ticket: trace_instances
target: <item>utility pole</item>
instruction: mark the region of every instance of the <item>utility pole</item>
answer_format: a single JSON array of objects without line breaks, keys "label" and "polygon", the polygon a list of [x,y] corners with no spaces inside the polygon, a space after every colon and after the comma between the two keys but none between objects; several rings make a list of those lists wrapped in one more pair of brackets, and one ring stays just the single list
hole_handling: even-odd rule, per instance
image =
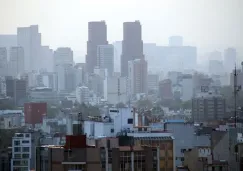
[{"label": "utility pole", "polygon": [[235,123],[235,129],[237,126],[237,97],[238,93],[241,89],[241,85],[237,85],[237,78],[238,74],[236,69],[236,65],[235,64],[234,75],[234,109]]}]

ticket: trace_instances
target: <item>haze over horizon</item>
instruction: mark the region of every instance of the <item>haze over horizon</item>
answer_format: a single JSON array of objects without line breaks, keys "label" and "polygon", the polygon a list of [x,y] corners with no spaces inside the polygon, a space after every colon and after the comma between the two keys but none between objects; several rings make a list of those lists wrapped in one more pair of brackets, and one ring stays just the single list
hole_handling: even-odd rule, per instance
[{"label": "haze over horizon", "polygon": [[123,22],[138,20],[142,23],[143,43],[155,43],[159,45],[168,45],[168,36],[179,35],[183,36],[185,44],[199,47],[199,53],[217,49],[221,49],[229,47],[236,47],[240,52],[243,45],[242,36],[243,24],[239,21],[243,21],[243,14],[240,9],[243,9],[243,1],[239,0],[170,0],[125,0],[121,1],[105,0],[101,1],[93,0],[86,1],[76,0],[69,1],[63,0],[24,0],[20,1],[16,0],[0,0],[0,19],[1,21],[0,34],[16,34],[17,27],[23,27],[38,24],[42,35],[42,45],[48,45],[54,49],[64,46],[73,48],[75,55],[75,61],[84,61],[86,52],[86,44],[88,32],[88,21],[96,21],[105,20],[107,25],[107,31],[109,43],[122,40],[123,30]]}]

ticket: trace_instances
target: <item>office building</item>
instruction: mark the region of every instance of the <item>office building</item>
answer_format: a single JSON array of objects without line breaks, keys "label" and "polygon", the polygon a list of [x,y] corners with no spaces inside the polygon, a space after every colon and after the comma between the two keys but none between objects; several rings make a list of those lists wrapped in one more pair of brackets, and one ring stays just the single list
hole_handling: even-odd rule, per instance
[{"label": "office building", "polygon": [[34,70],[38,70],[41,69],[39,64],[40,64],[42,60],[40,56],[41,48],[41,33],[39,33],[38,25],[33,25],[29,27],[19,27],[17,30],[17,44],[18,46],[23,48],[24,50],[24,61],[25,71],[29,72]]},{"label": "office building", "polygon": [[181,36],[171,36],[169,39],[169,46],[171,46],[178,47],[183,46],[183,37]]},{"label": "office building", "polygon": [[112,76],[114,71],[114,49],[113,45],[98,45],[97,50],[97,66],[102,69],[107,69],[108,73],[108,76]]},{"label": "office building", "polygon": [[127,78],[125,77],[117,77],[113,76],[115,77],[110,77],[105,79],[104,82],[104,100],[108,102],[108,104],[114,104],[122,103],[126,104],[127,100],[128,102],[127,93],[128,88],[127,85]]},{"label": "office building", "polygon": [[53,72],[42,72],[40,73],[36,76],[37,84],[38,87],[43,87],[50,88],[54,91],[57,91],[57,83],[58,79],[57,77],[57,73]]},{"label": "office building", "polygon": [[89,88],[84,86],[80,86],[82,87],[77,87],[76,90],[76,99],[79,104],[83,104],[81,103],[88,104],[89,102]]},{"label": "office building", "polygon": [[73,58],[73,50],[72,52],[71,48],[65,47],[61,47],[57,49],[54,53],[54,68],[61,65],[65,64],[69,64],[69,65],[73,66],[74,63]]},{"label": "office building", "polygon": [[208,92],[210,93],[203,93],[199,94],[194,98],[192,100],[192,117],[195,122],[203,122],[220,120],[229,117],[227,116],[226,115],[226,102],[225,98],[219,95]]},{"label": "office building", "polygon": [[122,46],[122,41],[117,41],[113,43],[114,51],[114,71],[116,72],[120,72],[121,66],[121,62]]},{"label": "office building", "polygon": [[58,81],[58,91],[64,91],[71,92],[75,90],[76,86],[76,81],[75,83],[76,76],[75,69],[72,65],[68,64],[62,64],[64,65],[60,65],[56,66],[56,69]]},{"label": "office building", "polygon": [[159,82],[159,75],[157,74],[148,74],[148,90],[157,91],[158,90]]},{"label": "office building", "polygon": [[134,95],[142,93],[147,93],[148,89],[147,86],[148,82],[147,76],[148,78],[147,63],[144,59],[135,59],[137,60],[129,61],[128,64],[128,78],[129,88],[129,92]]},{"label": "office building", "polygon": [[46,103],[50,105],[57,105],[59,101],[58,100],[57,92],[52,89],[53,88],[43,87],[36,87],[29,90],[29,101],[36,103],[42,102]]},{"label": "office building", "polygon": [[6,34],[2,35],[1,33],[0,38],[0,47],[6,47],[8,51],[11,47],[13,47],[17,46],[17,35]]},{"label": "office building", "polygon": [[52,48],[51,50],[49,46],[41,46],[41,59],[42,59],[40,64],[41,66],[40,65],[41,70],[43,70],[47,72],[54,72],[54,54]]},{"label": "office building", "polygon": [[237,57],[236,49],[232,48],[229,48],[225,50],[224,53],[224,66],[225,70],[229,73],[232,72],[233,68],[234,69],[236,62],[236,55]]},{"label": "office building", "polygon": [[24,105],[25,121],[26,124],[29,124],[33,126],[36,124],[42,124],[44,115],[47,115],[47,103],[43,103],[43,102],[41,103],[25,103]]},{"label": "office building", "polygon": [[12,98],[13,98],[14,105],[20,106],[24,104],[24,103],[27,99],[27,81],[24,79],[14,79],[10,77],[6,78],[6,95]]},{"label": "office building", "polygon": [[224,72],[224,66],[222,61],[218,60],[209,60],[209,73],[211,74],[218,75],[222,75]]},{"label": "office building", "polygon": [[12,152],[11,167],[11,171],[22,170],[27,171],[31,170],[31,158],[33,157],[32,154],[32,143],[31,134],[29,133],[15,133],[14,137],[12,139]]},{"label": "office building", "polygon": [[141,25],[139,21],[134,21],[136,22],[124,22],[123,25],[123,39],[122,46],[121,65],[121,76],[123,77],[127,77],[128,75],[128,61],[131,61],[137,59],[144,59],[143,50],[142,31]]},{"label": "office building", "polygon": [[106,45],[108,44],[107,37],[107,27],[105,21],[96,21],[92,22],[89,22],[88,25],[88,35],[87,48],[86,63],[87,67],[86,68],[88,73],[93,73],[94,71],[95,66],[97,66],[97,50],[98,45]]},{"label": "office building", "polygon": [[173,98],[172,87],[172,83],[170,79],[166,79],[159,82],[159,95],[162,100],[172,100]]},{"label": "office building", "polygon": [[192,75],[189,74],[181,76],[181,80],[180,84],[182,88],[182,94],[181,99],[183,102],[191,100],[193,96],[193,82]]},{"label": "office building", "polygon": [[0,47],[0,76],[6,76],[8,75],[7,68],[8,70],[7,66],[8,62],[7,57],[7,48],[3,47]]},{"label": "office building", "polygon": [[1,96],[5,97],[6,95],[6,82],[5,79],[6,81],[5,77],[1,77],[0,75],[0,96]]},{"label": "office building", "polygon": [[14,77],[15,77],[19,76],[23,74],[25,70],[24,63],[25,65],[24,59],[25,55],[24,57],[24,49],[21,47],[12,47],[10,50],[10,54],[9,65],[8,70],[10,75]]}]

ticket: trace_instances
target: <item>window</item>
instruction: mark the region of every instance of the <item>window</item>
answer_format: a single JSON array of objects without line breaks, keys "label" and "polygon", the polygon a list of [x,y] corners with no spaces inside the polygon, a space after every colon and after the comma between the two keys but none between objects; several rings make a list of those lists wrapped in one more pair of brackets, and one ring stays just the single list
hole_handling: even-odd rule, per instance
[{"label": "window", "polygon": [[30,137],[30,134],[25,134],[25,137]]},{"label": "window", "polygon": [[127,121],[128,124],[133,124],[133,119],[131,118],[130,117]]},{"label": "window", "polygon": [[29,158],[29,154],[24,154],[23,153],[22,158]]},{"label": "window", "polygon": [[23,147],[22,150],[24,152],[29,152],[29,147]]},{"label": "window", "polygon": [[15,161],[13,161],[13,164],[14,166],[22,164],[21,163],[21,161],[19,160]]},{"label": "window", "polygon": [[14,147],[14,152],[21,152],[21,148],[19,147]]},{"label": "window", "polygon": [[18,159],[21,158],[21,154],[14,154],[14,158]]},{"label": "window", "polygon": [[29,143],[29,140],[23,140],[22,143],[24,144]]},{"label": "window", "polygon": [[114,129],[111,129],[111,133],[114,133]]},{"label": "window", "polygon": [[18,140],[16,141],[14,141],[14,145],[17,146],[21,145],[20,144],[20,141]]},{"label": "window", "polygon": [[118,113],[120,111],[118,110],[110,110],[110,112],[114,113]]}]

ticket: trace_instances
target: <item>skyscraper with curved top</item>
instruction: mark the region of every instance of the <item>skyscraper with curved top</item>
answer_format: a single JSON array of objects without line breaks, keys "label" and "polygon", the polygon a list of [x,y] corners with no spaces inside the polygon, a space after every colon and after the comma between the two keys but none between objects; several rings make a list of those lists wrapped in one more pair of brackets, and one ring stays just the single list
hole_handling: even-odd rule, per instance
[{"label": "skyscraper with curved top", "polygon": [[94,71],[95,66],[97,66],[97,51],[98,45],[106,45],[108,44],[107,37],[107,27],[105,21],[95,21],[93,22],[89,22],[88,25],[88,34],[87,49],[86,62],[87,68],[87,72],[89,73],[93,73]]},{"label": "skyscraper with curved top", "polygon": [[139,21],[134,21],[136,22],[124,22],[123,25],[123,39],[122,46],[121,65],[121,75],[124,76],[128,76],[128,61],[134,60],[137,59],[144,59],[143,48],[142,34],[142,30],[141,25]]}]

